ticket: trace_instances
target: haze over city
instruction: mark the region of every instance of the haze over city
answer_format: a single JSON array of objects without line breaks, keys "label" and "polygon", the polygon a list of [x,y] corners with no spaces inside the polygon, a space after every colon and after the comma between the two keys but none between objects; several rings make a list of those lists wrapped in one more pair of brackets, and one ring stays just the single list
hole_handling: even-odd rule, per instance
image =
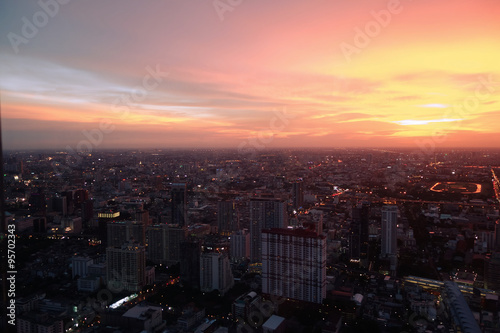
[{"label": "haze over city", "polygon": [[94,148],[238,147],[251,138],[261,138],[266,147],[354,147],[365,146],[418,147],[422,145],[441,147],[498,147],[500,79],[499,46],[498,40],[500,3],[492,0],[470,1],[322,1],[312,2],[294,1],[151,1],[146,4],[133,1],[84,2],[72,1],[45,8],[36,2],[1,2],[0,18],[2,32],[0,55],[4,149],[66,149],[88,139],[82,131],[96,134],[104,120],[110,130],[95,136]]}]

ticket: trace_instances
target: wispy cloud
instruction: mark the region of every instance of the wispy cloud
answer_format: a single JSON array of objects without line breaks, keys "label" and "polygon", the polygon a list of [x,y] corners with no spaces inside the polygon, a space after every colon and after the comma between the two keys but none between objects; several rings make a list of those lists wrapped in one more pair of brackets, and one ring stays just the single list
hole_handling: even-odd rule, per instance
[{"label": "wispy cloud", "polygon": [[446,104],[432,103],[434,104],[429,104],[417,105],[417,107],[430,108],[446,108],[450,106]]},{"label": "wispy cloud", "polygon": [[409,125],[426,125],[432,123],[451,122],[460,121],[463,119],[441,119],[421,120],[415,120],[407,119],[409,120],[394,121],[394,123],[398,123],[397,124],[406,126]]}]

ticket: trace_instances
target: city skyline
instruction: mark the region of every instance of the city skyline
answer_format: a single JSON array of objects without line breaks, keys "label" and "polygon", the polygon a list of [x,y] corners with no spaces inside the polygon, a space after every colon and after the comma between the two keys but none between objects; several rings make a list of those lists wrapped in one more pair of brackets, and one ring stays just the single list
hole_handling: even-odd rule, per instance
[{"label": "city skyline", "polygon": [[428,155],[416,155],[409,149],[330,149],[258,151],[249,158],[242,158],[233,150],[162,150],[97,151],[73,161],[59,151],[18,152],[4,153],[3,243],[10,252],[4,260],[3,287],[7,318],[0,322],[0,331],[106,332],[120,330],[134,332],[197,332],[207,329],[221,333],[245,330],[249,332],[412,332],[423,328],[430,332],[490,332],[499,328],[500,235],[499,190],[500,149],[447,149]]},{"label": "city skyline", "polygon": [[146,6],[130,1],[98,3],[48,0],[39,2],[5,3],[0,4],[0,20],[2,28],[0,80],[4,150],[36,149],[89,150],[124,148],[205,148],[348,147],[498,147],[496,123],[500,120],[500,69],[498,40],[500,4],[492,0],[470,1],[359,1],[355,3],[285,1],[263,2],[259,1],[153,2]]}]

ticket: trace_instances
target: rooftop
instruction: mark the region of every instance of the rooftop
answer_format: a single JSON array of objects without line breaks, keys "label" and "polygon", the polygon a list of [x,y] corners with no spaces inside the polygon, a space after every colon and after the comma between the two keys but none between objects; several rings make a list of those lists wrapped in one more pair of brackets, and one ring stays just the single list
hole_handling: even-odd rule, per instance
[{"label": "rooftop", "polygon": [[273,315],[263,324],[263,328],[265,328],[273,330],[277,329],[282,323],[285,319],[285,318],[279,316]]}]

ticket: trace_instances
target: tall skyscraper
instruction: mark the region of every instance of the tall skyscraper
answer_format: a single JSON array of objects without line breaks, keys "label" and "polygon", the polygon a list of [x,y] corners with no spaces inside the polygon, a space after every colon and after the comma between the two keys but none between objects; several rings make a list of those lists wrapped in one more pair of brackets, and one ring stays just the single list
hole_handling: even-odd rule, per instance
[{"label": "tall skyscraper", "polygon": [[80,204],[80,210],[82,221],[82,223],[85,228],[92,227],[92,221],[94,214],[94,201],[90,200],[85,200],[84,202]]},{"label": "tall skyscraper", "polygon": [[223,253],[212,252],[210,253],[203,253],[200,257],[200,285],[201,291],[208,292],[218,289],[222,296],[235,284],[227,254]]},{"label": "tall skyscraper", "polygon": [[136,242],[129,242],[124,244],[121,248],[109,247],[106,250],[106,273],[108,288],[109,289],[114,292],[119,292],[123,290],[132,291],[140,291],[145,284],[145,270],[146,264],[145,247]]},{"label": "tall skyscraper", "polygon": [[201,245],[201,241],[196,239],[186,241],[182,242],[180,246],[181,251],[180,254],[180,277],[181,281],[184,285],[188,285],[194,288],[199,289],[200,285],[200,267]]},{"label": "tall skyscraper", "polygon": [[105,209],[104,211],[98,212],[98,217],[97,224],[99,236],[103,244],[107,245],[108,233],[108,228],[107,224],[110,223],[120,221],[120,211],[117,209]]},{"label": "tall skyscraper", "polygon": [[178,263],[181,258],[181,249],[180,247],[185,238],[185,230],[179,227],[164,224],[160,225],[155,225],[147,227],[147,258],[157,264],[170,265]]},{"label": "tall skyscraper", "polygon": [[231,260],[242,260],[250,258],[250,235],[248,229],[244,229],[235,232],[231,234],[230,245],[230,252]]},{"label": "tall skyscraper", "polygon": [[292,183],[292,205],[294,209],[298,209],[304,205],[304,199],[303,182],[299,181]]},{"label": "tall skyscraper", "polygon": [[321,303],[326,296],[326,237],[309,230],[301,229],[270,229],[262,231],[262,293],[315,303]]},{"label": "tall skyscraper", "polygon": [[219,233],[224,234],[229,234],[233,231],[238,230],[238,219],[237,212],[234,201],[220,201],[217,205],[217,211],[218,227]]},{"label": "tall skyscraper", "polygon": [[255,199],[250,201],[250,234],[251,242],[250,246],[251,256],[251,261],[256,262],[261,262],[262,244],[261,233],[263,229],[278,228],[285,228],[287,224],[286,204],[278,200],[260,199]]},{"label": "tall skyscraper", "polygon": [[177,224],[181,227],[188,225],[187,214],[187,188],[185,183],[173,183],[171,186],[171,210],[172,224]]},{"label": "tall skyscraper", "polygon": [[500,252],[494,252],[487,256],[485,263],[485,276],[486,288],[494,290],[498,292],[500,291]]},{"label": "tall skyscraper", "polygon": [[124,221],[120,222],[107,222],[107,246],[112,247],[121,247],[123,243],[128,242],[132,240],[138,242],[143,246],[146,244],[145,233],[145,225],[141,223],[134,221]]},{"label": "tall skyscraper", "polygon": [[351,260],[362,260],[367,259],[368,255],[369,241],[369,233],[368,229],[369,225],[369,206],[366,202],[366,204],[361,204],[356,207],[353,207],[351,211],[351,216],[352,218],[350,226],[349,243],[349,252]]},{"label": "tall skyscraper", "polygon": [[398,209],[396,205],[392,205],[382,207],[382,213],[381,242],[382,240],[381,249],[381,257],[397,256],[397,223]]},{"label": "tall skyscraper", "polygon": [[500,219],[495,222],[494,237],[494,250],[500,252]]}]

